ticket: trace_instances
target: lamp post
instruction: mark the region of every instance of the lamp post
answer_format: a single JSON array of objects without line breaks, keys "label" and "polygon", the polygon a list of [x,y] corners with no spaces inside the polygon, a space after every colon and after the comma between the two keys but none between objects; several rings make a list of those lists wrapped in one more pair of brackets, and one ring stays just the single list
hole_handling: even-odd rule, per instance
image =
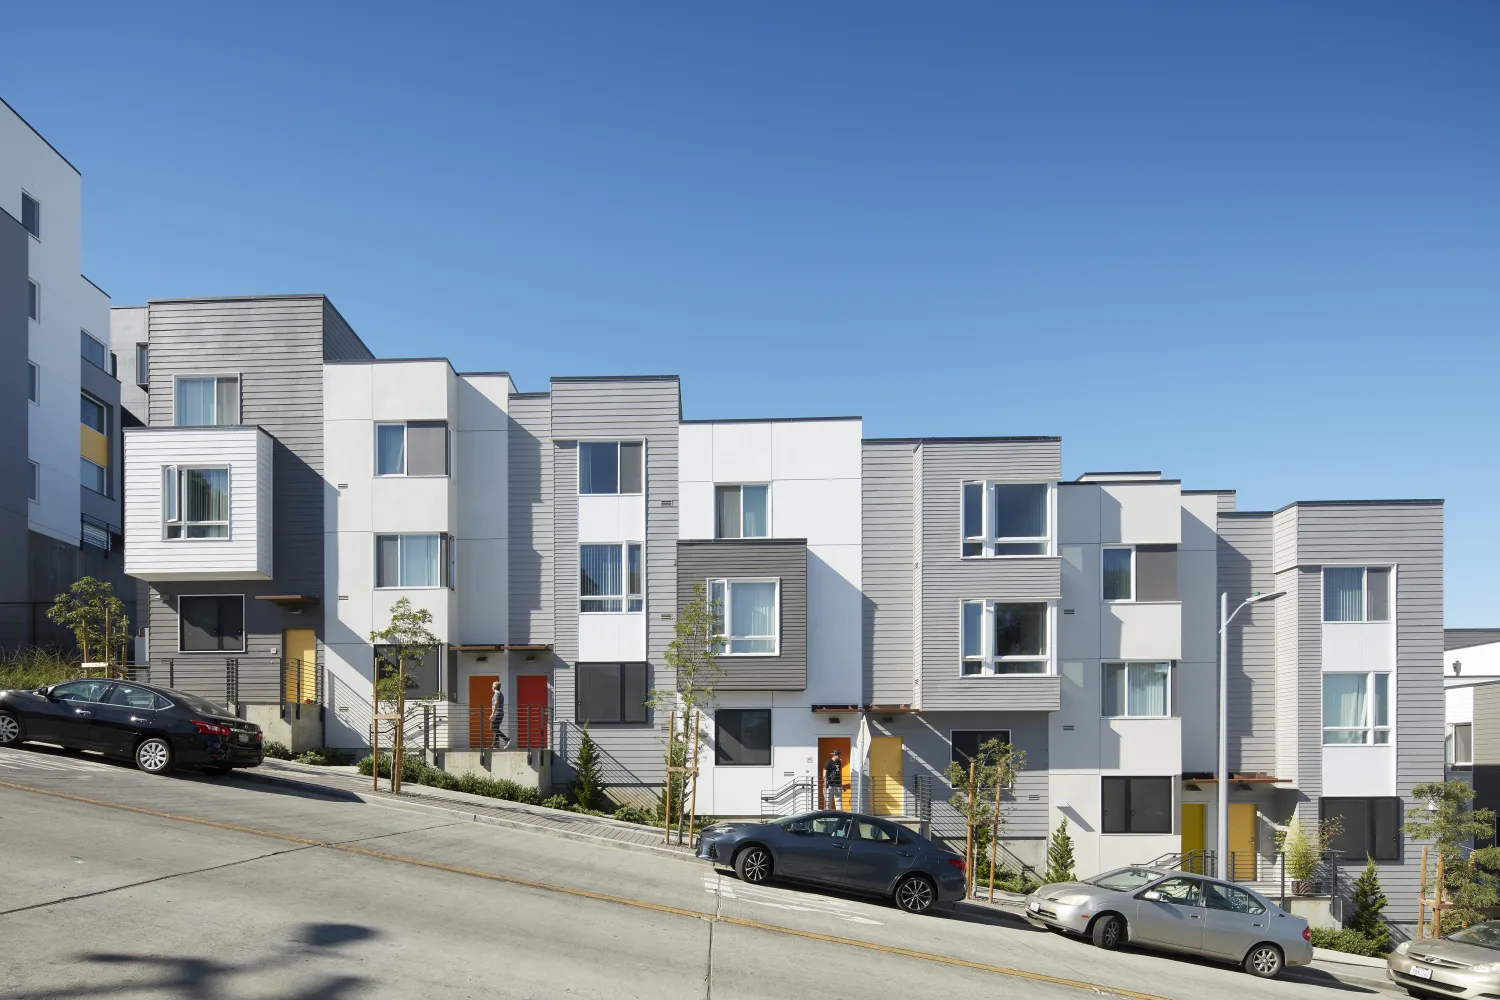
[{"label": "lamp post", "polygon": [[1228,843],[1228,789],[1229,785],[1227,716],[1228,698],[1228,626],[1239,612],[1250,605],[1276,599],[1285,595],[1284,590],[1266,594],[1258,593],[1243,601],[1232,614],[1228,610],[1228,594],[1220,592],[1219,658],[1218,780],[1217,787],[1216,875],[1228,881],[1232,874],[1229,866]]}]

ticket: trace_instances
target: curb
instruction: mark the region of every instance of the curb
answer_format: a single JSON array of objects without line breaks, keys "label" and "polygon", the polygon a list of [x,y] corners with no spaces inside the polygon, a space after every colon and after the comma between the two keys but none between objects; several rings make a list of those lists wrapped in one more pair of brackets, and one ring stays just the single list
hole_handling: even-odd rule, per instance
[{"label": "curb", "polygon": [[1387,959],[1358,955],[1334,950],[1314,947],[1313,951],[1314,961],[1368,968],[1377,968],[1383,970],[1387,968]]}]

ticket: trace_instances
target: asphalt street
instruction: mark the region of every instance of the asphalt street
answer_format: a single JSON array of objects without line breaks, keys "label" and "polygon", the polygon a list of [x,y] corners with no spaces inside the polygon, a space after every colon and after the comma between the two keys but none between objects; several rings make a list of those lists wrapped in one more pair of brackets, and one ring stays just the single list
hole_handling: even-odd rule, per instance
[{"label": "asphalt street", "polygon": [[879,903],[780,886],[752,887],[699,862],[493,826],[433,806],[365,801],[346,791],[245,775],[152,777],[100,758],[30,748],[0,753],[0,998],[277,998],[315,1000],[373,997],[656,997],[785,998],[832,990],[844,995],[1079,997],[1091,993],[1141,997],[1332,998],[1386,993],[1315,968],[1269,984],[1213,963],[1128,951],[1112,953],[1029,927],[1013,913],[968,904],[920,918]]}]

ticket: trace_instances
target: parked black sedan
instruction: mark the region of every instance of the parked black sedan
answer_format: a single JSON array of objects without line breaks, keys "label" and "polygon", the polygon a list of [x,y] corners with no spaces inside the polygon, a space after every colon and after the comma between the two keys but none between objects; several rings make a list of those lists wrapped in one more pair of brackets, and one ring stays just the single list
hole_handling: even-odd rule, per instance
[{"label": "parked black sedan", "polygon": [[86,678],[29,690],[0,690],[0,746],[15,746],[27,740],[132,759],[142,771],[158,775],[177,767],[195,767],[209,774],[222,775],[234,768],[255,767],[263,761],[263,735],[259,726],[237,718],[225,708],[192,694],[130,682]]},{"label": "parked black sedan", "polygon": [[703,830],[697,854],[700,859],[732,865],[740,879],[751,884],[782,878],[892,899],[898,907],[912,913],[926,913],[935,903],[958,901],[967,895],[964,858],[903,827],[878,818],[857,814],[819,811],[768,822],[722,823]]}]

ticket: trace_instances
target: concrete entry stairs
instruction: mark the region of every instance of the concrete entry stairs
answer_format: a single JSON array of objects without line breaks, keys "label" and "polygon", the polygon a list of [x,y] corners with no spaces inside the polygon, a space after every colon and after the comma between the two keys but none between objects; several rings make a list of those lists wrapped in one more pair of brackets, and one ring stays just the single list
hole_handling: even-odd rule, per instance
[{"label": "concrete entry stairs", "polygon": [[551,751],[544,748],[534,749],[496,750],[442,750],[429,752],[432,764],[452,774],[473,774],[477,776],[511,781],[523,787],[535,789],[544,795],[552,793],[551,764]]}]

